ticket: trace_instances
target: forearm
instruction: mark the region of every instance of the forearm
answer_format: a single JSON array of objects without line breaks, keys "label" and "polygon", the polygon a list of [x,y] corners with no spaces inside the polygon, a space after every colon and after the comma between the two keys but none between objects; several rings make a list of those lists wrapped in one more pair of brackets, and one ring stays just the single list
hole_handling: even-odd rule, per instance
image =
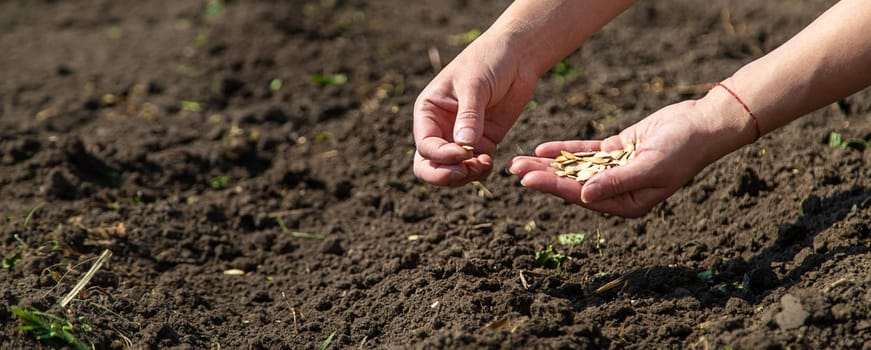
[{"label": "forearm", "polygon": [[[772,131],[806,114],[871,85],[871,38],[868,34],[868,27],[871,23],[871,7],[866,0],[843,0],[831,8],[798,34],[777,49],[741,68],[731,77],[725,80],[724,84],[733,90],[756,116],[762,134]],[[720,112],[710,118],[718,118],[714,124],[722,123],[727,133],[732,134],[727,153],[753,141],[756,133],[752,120],[734,98],[721,88],[715,88],[700,101],[710,112]]]},{"label": "forearm", "polygon": [[506,40],[513,50],[517,52],[521,61],[538,76],[550,69],[555,63],[573,51],[608,22],[633,4],[634,0],[599,1],[595,0],[517,0],[503,13],[484,35],[495,36],[497,40]]},{"label": "forearm", "polygon": [[776,50],[739,70],[731,77],[730,82],[734,88],[740,90],[743,98],[759,117],[763,133],[777,128],[801,116],[853,93],[871,84],[871,37],[868,30],[871,25],[871,4],[866,0],[844,0],[834,6],[793,38]]}]

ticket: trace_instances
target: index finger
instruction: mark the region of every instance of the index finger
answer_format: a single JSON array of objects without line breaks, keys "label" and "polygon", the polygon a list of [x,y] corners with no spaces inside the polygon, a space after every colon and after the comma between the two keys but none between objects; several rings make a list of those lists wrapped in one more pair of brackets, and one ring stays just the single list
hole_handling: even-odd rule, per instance
[{"label": "index finger", "polygon": [[428,98],[424,98],[416,103],[413,114],[413,133],[417,150],[423,158],[445,164],[454,164],[470,158],[473,154],[459,145],[449,141],[453,126],[450,118],[439,119],[439,114],[448,113],[440,105],[456,106],[456,102],[447,98],[437,101]]}]

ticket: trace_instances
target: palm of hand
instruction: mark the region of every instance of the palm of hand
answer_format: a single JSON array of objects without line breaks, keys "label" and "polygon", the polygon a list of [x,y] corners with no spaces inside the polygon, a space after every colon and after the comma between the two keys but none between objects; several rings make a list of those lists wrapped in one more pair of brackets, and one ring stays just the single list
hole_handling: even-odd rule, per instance
[{"label": "palm of hand", "polygon": [[[698,146],[706,144],[697,131],[698,125],[691,102],[666,107],[616,135],[601,141],[570,141],[545,143],[536,148],[536,157],[516,157],[509,168],[511,172],[521,177],[524,186],[560,197],[567,201],[598,211],[628,217],[637,217],[647,212],[655,205],[668,197],[709,163],[704,156],[705,152]],[[573,152],[588,150],[607,150],[622,149],[628,142],[633,142],[638,146],[634,159],[625,165],[601,172],[582,184],[564,177],[558,177],[549,165],[553,158],[563,149]]]}]

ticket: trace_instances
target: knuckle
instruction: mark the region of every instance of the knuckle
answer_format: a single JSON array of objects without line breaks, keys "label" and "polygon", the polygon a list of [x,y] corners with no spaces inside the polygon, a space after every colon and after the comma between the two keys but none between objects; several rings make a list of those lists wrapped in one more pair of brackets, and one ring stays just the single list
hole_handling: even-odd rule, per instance
[{"label": "knuckle", "polygon": [[480,115],[477,111],[473,110],[467,110],[463,111],[459,111],[457,114],[456,118],[457,122],[464,122],[468,123],[475,122],[480,119],[479,118],[479,114]]}]

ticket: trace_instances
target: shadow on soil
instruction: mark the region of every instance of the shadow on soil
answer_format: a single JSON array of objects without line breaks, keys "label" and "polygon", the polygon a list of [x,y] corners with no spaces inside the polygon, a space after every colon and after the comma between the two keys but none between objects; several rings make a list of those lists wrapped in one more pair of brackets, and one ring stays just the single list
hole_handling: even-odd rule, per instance
[{"label": "shadow on soil", "polygon": [[[826,198],[811,195],[802,202],[803,214],[792,223],[780,224],[776,241],[748,261],[741,258],[731,259],[714,270],[701,270],[680,266],[654,266],[637,268],[622,274],[602,277],[604,284],[594,283],[584,289],[583,297],[560,288],[549,290],[548,294],[557,297],[570,299],[581,308],[602,304],[607,300],[615,298],[618,291],[635,297],[678,298],[694,295],[704,307],[721,306],[731,297],[738,297],[753,303],[758,302],[774,289],[780,287],[788,288],[801,280],[804,274],[820,267],[824,262],[836,259],[840,260],[852,255],[868,253],[871,249],[854,238],[867,238],[871,233],[868,223],[848,223],[835,241],[814,239],[818,234],[844,220],[851,214],[868,208],[871,203],[871,189],[857,185],[849,190],[840,192]],[[780,279],[771,265],[792,264],[799,254],[806,255]]]}]

